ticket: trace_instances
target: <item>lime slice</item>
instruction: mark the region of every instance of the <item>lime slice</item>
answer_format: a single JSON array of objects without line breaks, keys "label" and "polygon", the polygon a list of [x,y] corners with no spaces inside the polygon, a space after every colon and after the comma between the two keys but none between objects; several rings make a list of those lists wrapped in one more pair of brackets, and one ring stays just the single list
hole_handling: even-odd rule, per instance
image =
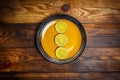
[{"label": "lime slice", "polygon": [[67,28],[67,24],[64,22],[60,21],[56,23],[55,28],[58,33],[64,33],[65,32]]},{"label": "lime slice", "polygon": [[58,49],[57,47],[55,54],[56,52],[56,57],[59,59],[65,59],[66,58],[68,54],[67,50],[63,47],[59,47]]},{"label": "lime slice", "polygon": [[67,39],[66,35],[62,34],[58,34],[55,38],[55,43],[59,46],[65,46],[68,41],[68,37]]}]

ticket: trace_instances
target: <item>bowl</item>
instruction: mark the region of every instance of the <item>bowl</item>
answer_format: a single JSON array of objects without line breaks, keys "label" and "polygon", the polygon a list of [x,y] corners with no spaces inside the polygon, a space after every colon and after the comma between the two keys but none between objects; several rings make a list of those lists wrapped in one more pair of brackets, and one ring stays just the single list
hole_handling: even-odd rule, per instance
[{"label": "bowl", "polygon": [[[71,16],[63,14],[56,14],[58,15],[54,15],[49,17],[41,23],[37,32],[37,35],[36,40],[37,46],[39,50],[39,51],[45,59],[53,63],[62,64],[69,63],[76,60],[82,53],[84,51],[86,44],[86,34],[85,30],[82,25],[78,20]],[[48,54],[45,50],[42,43],[42,38],[44,33],[47,28],[48,26],[49,28],[49,23],[50,25],[53,21],[57,21],[58,20],[66,20],[71,22],[76,25],[76,26],[81,34],[81,39],[82,37],[81,42],[82,43],[77,45],[80,45],[79,49],[77,51],[74,56],[71,56],[73,57],[66,59],[62,59],[64,60],[54,58],[49,55]],[[68,34],[73,34],[74,32],[71,33],[71,32]],[[49,33],[52,34],[53,34],[53,32]],[[50,41],[44,43],[46,43],[46,44]],[[50,46],[49,43],[48,46]],[[76,41],[77,42],[80,40]]]}]

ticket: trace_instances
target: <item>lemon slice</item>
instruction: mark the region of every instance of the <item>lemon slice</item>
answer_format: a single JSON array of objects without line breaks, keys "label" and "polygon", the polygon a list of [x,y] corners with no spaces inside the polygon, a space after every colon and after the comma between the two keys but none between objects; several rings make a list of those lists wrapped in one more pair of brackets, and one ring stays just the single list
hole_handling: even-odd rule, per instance
[{"label": "lemon slice", "polygon": [[67,50],[63,47],[59,47],[57,48],[55,54],[56,52],[56,57],[59,59],[65,59],[66,58],[68,54]]},{"label": "lemon slice", "polygon": [[64,33],[65,32],[67,28],[67,24],[64,22],[60,21],[56,23],[55,28],[58,33]]},{"label": "lemon slice", "polygon": [[55,38],[55,43],[59,46],[65,46],[68,41],[68,37],[67,39],[66,35],[62,34],[58,34]]}]

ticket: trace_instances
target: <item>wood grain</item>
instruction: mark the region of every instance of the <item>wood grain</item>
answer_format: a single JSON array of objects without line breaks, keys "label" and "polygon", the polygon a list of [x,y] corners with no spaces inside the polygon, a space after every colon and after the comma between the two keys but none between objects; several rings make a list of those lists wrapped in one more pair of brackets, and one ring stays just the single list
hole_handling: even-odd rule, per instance
[{"label": "wood grain", "polygon": [[42,57],[42,56],[36,48],[10,48],[6,49],[7,48],[0,50],[0,71],[5,71],[10,72],[8,71],[27,72],[35,72],[33,71],[40,72],[38,71],[43,72],[78,72],[85,71],[83,72],[94,71],[102,71],[100,72],[109,71],[120,71],[120,48],[86,48],[82,55],[75,61],[71,63],[63,65],[54,64],[49,62]]},{"label": "wood grain", "polygon": [[[120,23],[120,1],[118,0],[94,0],[90,1],[86,0],[53,0],[43,0],[45,1],[37,0],[9,0],[11,1],[5,0],[0,0],[0,20],[1,22],[12,23],[33,23],[40,22],[47,17],[51,15],[57,14],[59,13],[64,14],[68,14],[76,18],[83,23],[96,23],[100,22],[113,23]],[[71,6],[71,10],[63,12],[61,8],[64,4],[67,4]]]},{"label": "wood grain", "polygon": [[[55,80],[120,80],[120,25],[120,0],[0,0],[0,80]],[[57,14],[67,14],[72,16],[79,20],[82,24],[86,31],[87,35],[87,42],[86,47],[84,51],[80,57],[76,60],[75,61],[68,64],[60,65],[52,63],[43,58],[42,56],[37,49],[35,41],[36,41],[36,33],[39,26],[41,22],[43,22],[49,16],[54,15]]]},{"label": "wood grain", "polygon": [[0,74],[0,79],[11,80],[49,80],[47,79],[51,80],[55,80],[53,79],[60,80],[119,80],[120,78],[120,73],[105,73],[93,72],[90,72],[86,73],[4,73]]},{"label": "wood grain", "polygon": [[[39,24],[7,24],[1,23],[0,26],[0,48],[4,48],[8,47],[7,48],[11,47],[16,48],[14,47],[19,47],[23,48],[22,47],[26,48],[29,47],[29,48],[36,47],[36,42],[35,44],[36,38],[36,33],[39,26]],[[120,28],[119,26],[120,24],[109,24],[103,23],[105,24],[83,24],[84,27],[86,31],[87,35],[87,43],[86,47],[120,47]]]}]

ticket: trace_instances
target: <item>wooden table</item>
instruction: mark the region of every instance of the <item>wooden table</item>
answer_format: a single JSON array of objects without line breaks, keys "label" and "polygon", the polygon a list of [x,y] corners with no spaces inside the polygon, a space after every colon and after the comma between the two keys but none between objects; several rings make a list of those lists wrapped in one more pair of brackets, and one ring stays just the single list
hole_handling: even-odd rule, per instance
[{"label": "wooden table", "polygon": [[[0,0],[0,80],[54,80],[120,80],[120,0]],[[72,16],[79,20],[81,22],[85,29],[87,34],[87,43],[86,48],[83,53],[78,59],[71,63],[63,65],[54,64],[49,62],[45,59],[42,56],[39,52],[36,46],[35,40],[36,36],[36,32],[38,28],[40,23],[49,16],[53,15],[55,14],[67,14]]]}]

